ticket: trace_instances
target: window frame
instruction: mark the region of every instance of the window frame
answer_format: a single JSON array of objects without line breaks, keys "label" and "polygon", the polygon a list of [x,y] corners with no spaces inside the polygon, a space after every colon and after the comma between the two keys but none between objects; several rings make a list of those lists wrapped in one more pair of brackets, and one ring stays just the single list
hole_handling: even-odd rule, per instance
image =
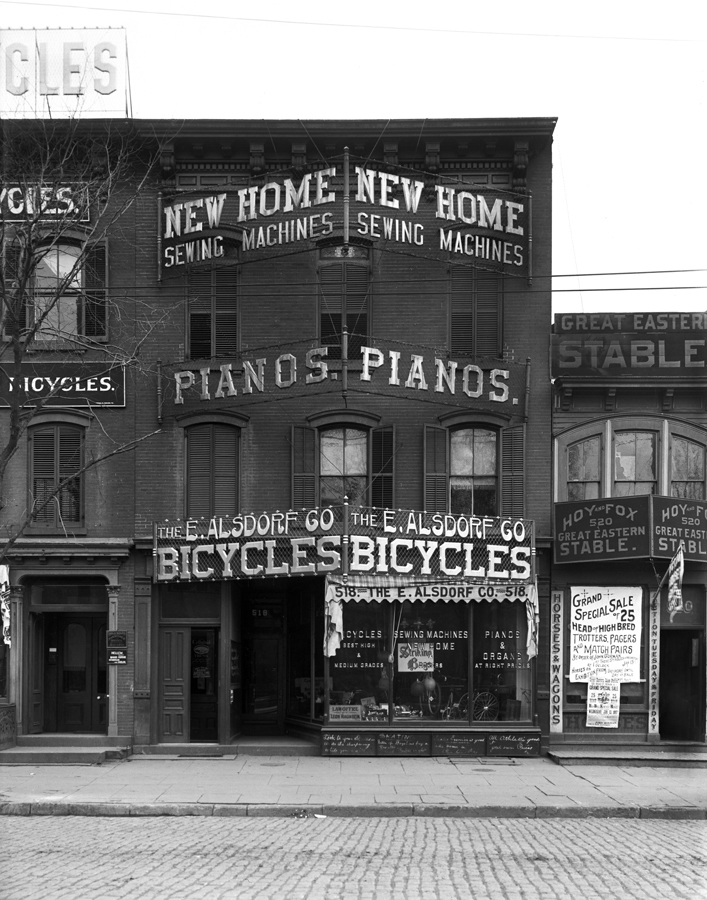
[{"label": "window frame", "polygon": [[448,284],[448,346],[453,357],[476,358],[483,357],[502,358],[503,341],[504,280],[501,273],[485,270],[471,265],[465,266],[450,262]]},{"label": "window frame", "polygon": [[569,447],[582,441],[596,436],[600,437],[600,474],[599,499],[613,498],[615,434],[629,432],[652,432],[656,434],[656,459],[657,481],[654,496],[672,496],[672,446],[674,437],[682,438],[697,444],[703,448],[706,454],[705,475],[703,485],[703,499],[707,499],[707,429],[671,417],[644,415],[623,415],[596,419],[573,426],[557,435],[555,439],[554,495],[557,503],[568,501],[568,455]]},{"label": "window frame", "polygon": [[[317,265],[317,332],[321,343],[329,348],[327,360],[337,361],[341,359],[343,326],[345,322],[349,336],[348,351],[348,359],[359,360],[360,354],[356,348],[366,344],[371,334],[372,290],[370,250],[352,245],[347,248],[339,247],[321,248]],[[360,280],[365,283],[365,295],[359,311],[349,313],[348,271],[364,272],[364,277]],[[333,282],[325,284],[324,272],[333,273],[337,267],[341,270],[340,295],[336,296],[337,291]],[[363,334],[350,327],[349,318],[355,314],[357,323],[363,311],[365,315],[365,329]],[[336,315],[340,315],[339,332],[335,330],[335,325],[330,319]],[[341,302],[336,311],[326,308],[332,302]],[[361,294],[361,285],[354,285],[351,295],[355,293],[356,287]],[[346,248],[347,255],[343,255]]]},{"label": "window frame", "polygon": [[325,413],[309,416],[308,425],[293,425],[291,431],[291,499],[293,508],[306,508],[319,506],[321,502],[321,434],[339,428],[352,429],[367,433],[366,459],[367,465],[366,486],[362,505],[373,506],[380,508],[394,508],[395,498],[395,425],[381,425],[379,416],[363,412]]},{"label": "window frame", "polygon": [[[185,330],[186,334],[185,359],[209,359],[234,355],[240,351],[241,322],[240,317],[240,271],[238,266],[211,263],[211,265],[198,266],[192,269],[185,280],[186,314]],[[196,329],[195,317],[209,317],[208,325],[202,324],[201,329],[209,332],[209,353],[193,352],[194,336]],[[202,296],[208,278],[208,297]],[[205,345],[203,336],[198,339]],[[196,287],[200,281],[202,287]],[[193,296],[198,291],[203,292]]]},{"label": "window frame", "polygon": [[[84,469],[85,461],[86,431],[92,417],[79,414],[65,413],[59,415],[39,416],[32,422],[27,431],[28,474],[27,483],[28,511],[30,511],[30,519],[27,532],[31,534],[62,533],[68,530],[75,532],[85,532],[86,482]],[[53,499],[61,497],[61,491],[57,492],[55,487],[63,480],[61,470],[61,433],[63,429],[67,435],[77,436],[79,448],[78,475],[69,477],[78,481],[78,518],[67,519]],[[35,499],[35,482],[38,465],[37,452],[37,437],[40,432],[53,432],[52,443],[53,497],[43,511],[52,510],[51,520],[47,517],[41,520],[37,520],[34,513]]]},{"label": "window frame", "polygon": [[451,434],[459,430],[478,429],[496,432],[496,511],[493,515],[524,518],[526,505],[525,488],[525,424],[513,424],[499,416],[488,415],[481,417],[472,417],[467,414],[453,414],[441,418],[442,426],[425,424],[423,436],[423,507],[427,512],[449,513],[451,508]]}]

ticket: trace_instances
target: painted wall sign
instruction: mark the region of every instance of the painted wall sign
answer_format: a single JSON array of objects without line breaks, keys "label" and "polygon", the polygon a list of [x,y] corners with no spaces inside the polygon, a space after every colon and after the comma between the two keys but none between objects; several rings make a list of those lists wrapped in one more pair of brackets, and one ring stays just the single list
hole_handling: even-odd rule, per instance
[{"label": "painted wall sign", "polygon": [[707,313],[665,313],[604,314],[582,315],[575,314],[555,316],[554,329],[552,337],[552,373],[553,377],[572,376],[599,376],[609,378],[632,376],[674,376],[700,378],[707,378]]},{"label": "painted wall sign", "polygon": [[704,561],[707,556],[707,501],[646,495],[632,497],[556,503],[554,507],[555,544],[554,553],[556,563],[584,562],[638,558],[672,558],[683,540],[686,560]]},{"label": "painted wall sign", "polygon": [[264,259],[313,247],[316,240],[342,234],[345,217],[351,241],[385,244],[387,250],[411,253],[437,259],[452,259],[507,274],[528,275],[530,218],[528,196],[510,191],[483,189],[460,178],[435,177],[399,167],[396,172],[382,171],[351,161],[347,164],[350,191],[348,207],[344,202],[345,161],[298,177],[269,177],[223,193],[177,195],[164,201],[162,218],[163,268],[174,272],[209,258],[223,247],[207,242],[221,227],[240,235],[242,261]]},{"label": "painted wall sign", "polygon": [[343,507],[318,508],[159,523],[154,526],[155,581],[203,581],[341,573],[344,552],[349,574],[424,576],[530,583],[533,539],[532,522],[520,519],[445,515],[401,510],[383,510],[359,507],[351,510],[346,543],[344,539]]},{"label": "painted wall sign", "polygon": [[563,502],[554,504],[555,544],[555,563],[562,563],[646,557],[650,556],[650,496]]},{"label": "painted wall sign", "polygon": [[[514,415],[524,415],[527,366],[485,358],[461,362],[438,355],[430,348],[403,348],[390,344],[361,347],[357,355],[349,360],[348,387],[381,394],[436,399],[448,404],[493,410],[504,409]],[[256,350],[216,364],[208,361],[192,368],[176,367],[165,387],[165,407],[209,403],[214,407],[236,404],[244,408],[253,403],[262,403],[265,396],[280,398],[310,392],[341,392],[342,362],[329,360],[329,346],[309,347],[293,345],[276,353]]]},{"label": "painted wall sign", "polygon": [[73,363],[41,362],[22,363],[22,374],[19,380],[9,374],[4,367],[0,367],[0,407],[10,405],[12,395],[19,391],[24,406],[37,406],[70,408],[100,406],[111,406],[122,407],[126,406],[125,369],[121,366],[110,367],[99,362]]},{"label": "painted wall sign", "polygon": [[570,613],[570,668],[569,677],[571,682],[639,682],[640,676],[642,606],[642,589],[638,587],[581,586],[571,588]]},{"label": "painted wall sign", "polygon": [[0,115],[11,118],[125,116],[128,112],[127,95],[127,51],[125,30],[121,28],[95,29],[38,29],[0,30]]},{"label": "painted wall sign", "polygon": [[564,595],[562,591],[553,591],[551,595],[550,646],[550,733],[562,733],[563,729],[562,709],[563,701],[564,667],[563,642],[564,636]]}]

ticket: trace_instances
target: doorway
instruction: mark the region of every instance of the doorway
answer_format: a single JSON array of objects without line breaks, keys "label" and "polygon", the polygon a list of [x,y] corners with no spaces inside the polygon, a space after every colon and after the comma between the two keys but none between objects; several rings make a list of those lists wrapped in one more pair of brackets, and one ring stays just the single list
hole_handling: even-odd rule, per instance
[{"label": "doorway", "polygon": [[218,671],[219,629],[213,627],[175,626],[160,628],[160,708],[159,741],[165,743],[218,742]]},{"label": "doorway", "polygon": [[279,735],[284,733],[285,706],[284,701],[284,593],[279,585],[254,585],[242,599],[241,610],[241,620],[243,639],[243,663],[242,667],[243,685],[243,704],[241,725],[244,735]]},{"label": "doorway", "polygon": [[704,742],[705,733],[705,705],[703,672],[704,668],[704,630],[678,629],[661,629],[660,648],[660,699],[659,706],[661,740],[696,741]]},{"label": "doorway", "polygon": [[32,731],[107,734],[107,678],[106,619],[105,614],[81,615],[68,613],[42,614],[30,617],[30,653],[38,665],[30,684],[31,695],[30,700]]}]

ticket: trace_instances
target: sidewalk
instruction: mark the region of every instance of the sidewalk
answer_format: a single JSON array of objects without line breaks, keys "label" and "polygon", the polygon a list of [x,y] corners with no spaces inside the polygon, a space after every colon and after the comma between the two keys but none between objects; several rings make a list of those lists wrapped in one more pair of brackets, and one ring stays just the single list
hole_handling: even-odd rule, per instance
[{"label": "sidewalk", "polygon": [[380,816],[559,817],[685,818],[707,820],[707,780],[704,769],[637,766],[560,766],[547,759],[473,758],[355,758],[234,756],[215,759],[137,756],[97,765],[0,765],[0,815],[184,816]]}]

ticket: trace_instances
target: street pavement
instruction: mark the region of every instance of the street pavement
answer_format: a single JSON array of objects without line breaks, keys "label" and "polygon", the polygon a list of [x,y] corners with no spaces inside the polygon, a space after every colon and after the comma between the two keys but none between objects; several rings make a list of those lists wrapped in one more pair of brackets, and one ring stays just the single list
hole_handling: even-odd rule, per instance
[{"label": "street pavement", "polygon": [[242,756],[217,758],[177,758],[146,755],[94,765],[59,764],[55,765],[0,764],[0,816],[162,816],[387,817],[579,818],[584,817],[707,819],[707,777],[704,769],[617,765],[561,766],[545,758],[393,758]]}]

